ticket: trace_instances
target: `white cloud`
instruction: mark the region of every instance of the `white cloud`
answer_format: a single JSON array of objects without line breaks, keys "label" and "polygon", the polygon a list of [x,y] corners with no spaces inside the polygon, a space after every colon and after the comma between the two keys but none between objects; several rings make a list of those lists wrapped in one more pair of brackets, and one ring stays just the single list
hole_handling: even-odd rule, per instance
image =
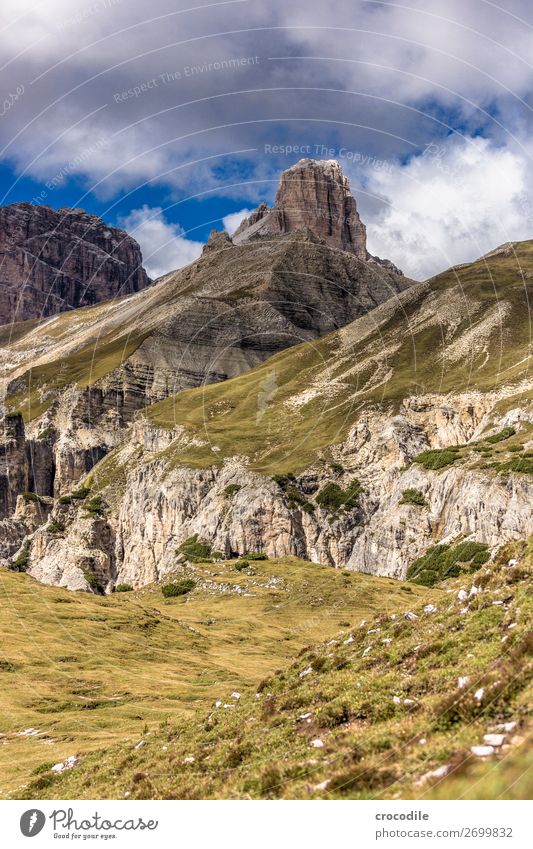
[{"label": "white cloud", "polygon": [[133,210],[125,217],[119,218],[119,225],[137,240],[142,250],[144,265],[150,277],[156,279],[164,274],[184,266],[192,262],[200,256],[203,247],[202,243],[190,240],[184,237],[184,230],[177,224],[166,221],[162,209],[158,207],[151,208],[145,204],[142,208]]},{"label": "white cloud", "polygon": [[507,241],[533,238],[533,208],[528,200],[531,196],[531,187],[528,183],[528,157],[494,145],[482,138],[459,140],[454,138],[446,143],[429,146],[423,154],[413,158],[405,165],[398,163],[385,170],[377,170],[367,175],[367,189],[388,202],[372,218],[365,217],[370,252],[391,259],[409,275],[419,279],[424,279],[454,264],[470,261]]},{"label": "white cloud", "polygon": [[240,224],[253,210],[245,208],[235,212],[224,216],[222,220],[223,226],[230,236],[234,233]]}]

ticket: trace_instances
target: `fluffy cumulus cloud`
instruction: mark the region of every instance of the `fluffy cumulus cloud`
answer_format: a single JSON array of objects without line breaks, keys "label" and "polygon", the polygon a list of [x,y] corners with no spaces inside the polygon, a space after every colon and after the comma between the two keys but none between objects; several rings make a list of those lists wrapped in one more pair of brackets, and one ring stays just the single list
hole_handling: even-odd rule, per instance
[{"label": "fluffy cumulus cloud", "polygon": [[389,169],[372,171],[368,178],[368,191],[385,201],[385,205],[367,220],[370,251],[381,256],[390,257],[408,274],[418,279],[424,279],[451,265],[472,260],[505,242],[533,237],[533,207],[528,199],[531,195],[532,182],[528,157],[494,145],[483,137],[428,145],[422,154],[412,158],[407,165],[397,164]]},{"label": "fluffy cumulus cloud", "polygon": [[198,258],[202,251],[203,244],[185,238],[183,229],[177,224],[168,222],[165,218],[162,208],[157,207],[151,208],[146,205],[132,211],[129,215],[120,219],[119,224],[137,240],[142,250],[144,265],[150,277],[155,279],[170,271],[183,267]]},{"label": "fluffy cumulus cloud", "polygon": [[241,223],[252,211],[251,209],[245,208],[223,217],[222,221],[224,229],[231,235],[235,232]]},{"label": "fluffy cumulus cloud", "polygon": [[[529,194],[530,152],[525,142],[531,137],[533,78],[533,15],[530,0],[411,0],[407,5],[368,0],[337,0],[333,10],[321,0],[223,0],[208,4],[200,0],[127,0],[3,0],[0,11],[0,60],[3,101],[0,105],[0,163],[13,169],[13,182],[29,176],[43,184],[64,173],[80,187],[80,206],[87,192],[112,204],[116,196],[154,184],[174,199],[218,193],[247,206],[273,197],[277,174],[303,155],[340,159],[361,191],[361,207],[368,224],[373,249],[412,269],[411,251],[421,251],[419,276],[430,269],[429,254],[444,264],[458,253],[502,241],[502,233],[517,239],[525,229],[519,198]],[[446,147],[447,174],[423,151],[433,142]],[[381,171],[368,164],[369,157],[388,163]],[[8,184],[4,203],[13,199],[14,185]],[[474,146],[469,140],[477,135],[487,140]],[[500,212],[494,216],[487,211],[497,204]]]}]

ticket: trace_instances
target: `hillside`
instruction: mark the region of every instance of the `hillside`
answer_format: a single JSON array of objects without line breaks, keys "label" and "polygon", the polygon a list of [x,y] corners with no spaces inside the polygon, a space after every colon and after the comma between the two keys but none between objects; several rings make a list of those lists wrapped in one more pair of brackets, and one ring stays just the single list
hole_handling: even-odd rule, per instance
[{"label": "hillside", "polygon": [[531,791],[528,706],[531,702],[531,573],[533,565],[533,542],[511,544],[479,569],[464,562],[457,577],[448,579],[423,599],[401,592],[386,613],[352,619],[335,638],[302,649],[290,665],[260,680],[237,699],[221,689],[209,712],[132,737],[128,745],[108,746],[59,776],[45,771],[25,789],[26,798],[395,798],[528,798]]},{"label": "hillside", "polygon": [[138,742],[147,730],[154,734],[163,722],[174,724],[182,717],[206,711],[213,701],[254,685],[259,677],[271,674],[308,643],[333,635],[344,623],[392,609],[407,599],[424,599],[428,591],[420,587],[405,587],[389,580],[343,573],[293,559],[253,562],[253,566],[238,572],[234,562],[199,563],[185,569],[197,585],[187,596],[165,599],[159,586],[151,586],[139,592],[121,592],[105,597],[42,586],[27,576],[0,569],[0,630],[3,636],[0,657],[0,797],[20,797],[24,787],[38,775],[49,775],[49,767],[66,759],[128,740]]},{"label": "hillside", "polygon": [[[18,499],[14,519],[6,519],[3,557],[15,556],[26,529],[27,568],[39,581],[90,590],[85,573],[90,572],[102,592],[122,580],[137,587],[160,579],[175,570],[177,546],[195,533],[227,557],[263,550],[273,557],[293,556],[369,573],[404,578],[408,566],[436,541],[466,537],[493,547],[529,535],[531,528],[532,397],[529,311],[533,265],[533,242],[506,245],[477,261],[410,287],[349,325],[320,339],[280,352],[258,367],[231,380],[180,393],[146,408],[129,429],[122,430],[114,451],[109,432],[92,423],[90,415],[72,420],[68,393],[61,409],[69,424],[68,438],[60,437],[56,473],[72,479],[84,470],[68,445],[105,433],[108,453],[96,449],[84,449],[91,472],[87,502],[98,497],[98,509],[87,511],[86,502],[61,489],[61,499],[40,499],[41,518],[36,520],[34,507]],[[15,457],[25,455],[21,421],[13,419],[11,426],[11,469],[21,468]],[[38,448],[46,457],[46,433]]]}]

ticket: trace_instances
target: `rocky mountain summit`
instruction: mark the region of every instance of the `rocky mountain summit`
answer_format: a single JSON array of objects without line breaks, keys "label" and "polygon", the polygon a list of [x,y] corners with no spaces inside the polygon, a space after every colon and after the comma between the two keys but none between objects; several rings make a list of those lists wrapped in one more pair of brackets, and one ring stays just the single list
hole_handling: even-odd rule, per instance
[{"label": "rocky mountain summit", "polygon": [[[199,261],[165,277],[146,292],[49,319],[37,327],[16,327],[0,343],[6,418],[0,438],[0,558],[44,582],[105,593],[122,582],[138,587],[164,578],[179,568],[178,549],[189,538],[201,539],[201,548],[228,557],[262,551],[273,557],[298,556],[318,563],[398,578],[437,541],[469,539],[490,547],[531,534],[532,413],[528,310],[533,272],[533,242],[509,244],[476,261],[417,284],[383,265],[332,244],[315,230],[314,204],[306,226],[283,232],[248,232],[271,214],[263,211],[234,238],[214,231]],[[302,197],[301,171],[325,174],[328,198],[341,198],[331,186],[340,172],[329,163],[298,163],[280,183],[281,208],[290,195],[290,172],[297,171],[298,195]],[[355,214],[341,184],[343,203]]]},{"label": "rocky mountain summit", "polygon": [[47,206],[36,206],[29,203],[16,203],[0,208],[0,324],[4,324],[49,316],[69,310],[137,292],[147,287],[151,282],[143,268],[141,251],[136,241],[124,231],[108,226],[99,218],[80,209],[63,208],[56,211]]},{"label": "rocky mountain summit", "polygon": [[358,214],[356,202],[351,193],[349,182],[336,160],[321,160],[303,159],[282,174],[276,196],[275,205],[271,210],[264,202],[240,225],[233,237],[236,244],[240,244],[254,237],[292,233],[302,229],[308,229],[332,247],[355,254],[360,260],[366,260],[368,256],[366,248],[366,229]]},{"label": "rocky mountain summit", "polygon": [[109,450],[119,444],[138,411],[183,390],[222,381],[243,374],[277,352],[301,342],[317,339],[365,314],[410,286],[413,282],[393,270],[359,258],[352,252],[334,248],[308,228],[266,239],[252,239],[236,245],[226,233],[213,231],[201,257],[189,266],[164,276],[154,287],[121,300],[51,318],[35,327],[10,328],[0,360],[7,410],[25,418],[23,442],[5,441],[5,456],[18,457],[0,477],[13,494],[3,502],[3,515],[8,515],[21,488],[15,481],[25,481],[38,495],[58,497],[71,489]]}]

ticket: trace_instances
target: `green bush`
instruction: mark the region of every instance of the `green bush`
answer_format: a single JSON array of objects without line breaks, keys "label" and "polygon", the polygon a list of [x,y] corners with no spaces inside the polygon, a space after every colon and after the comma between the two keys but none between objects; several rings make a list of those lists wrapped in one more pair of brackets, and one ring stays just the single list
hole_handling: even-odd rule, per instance
[{"label": "green bush", "polygon": [[127,583],[120,583],[119,585],[118,583],[114,589],[114,592],[119,593],[124,592],[128,592],[133,591],[133,586]]},{"label": "green bush", "polygon": [[100,515],[102,513],[104,505],[102,497],[99,495],[97,495],[85,503],[84,507],[86,512],[86,517],[92,517]]},{"label": "green bush", "polygon": [[198,534],[195,534],[184,541],[177,549],[178,553],[184,554],[187,559],[192,562],[204,562],[210,559],[212,555],[212,546],[206,541],[199,538]]},{"label": "green bush", "polygon": [[[90,487],[82,486],[75,490],[71,494],[71,498],[78,500],[83,500],[89,495],[90,491]],[[96,498],[100,498],[97,495]],[[94,500],[96,499],[91,499]]]},{"label": "green bush", "polygon": [[60,505],[70,505],[72,502],[72,497],[69,495],[62,495],[58,500]]},{"label": "green bush", "polygon": [[503,472],[508,471],[529,474],[533,474],[533,459],[525,454],[524,456],[515,458],[506,462],[501,463],[496,466],[497,470]]},{"label": "green bush", "polygon": [[442,449],[432,449],[422,452],[414,458],[414,462],[429,470],[438,470],[446,467],[452,464],[461,458],[459,453],[461,446],[452,446]]},{"label": "green bush", "polygon": [[45,527],[45,529],[48,533],[57,534],[63,533],[65,529],[62,524],[51,519]]},{"label": "green bush", "polygon": [[250,564],[248,560],[240,560],[235,563],[235,569],[240,572],[242,572],[249,568]]},{"label": "green bush", "polygon": [[56,429],[52,426],[48,426],[36,436],[38,440],[43,440],[54,437],[56,434]]},{"label": "green bush", "polygon": [[40,500],[39,496],[36,493],[32,492],[23,492],[22,495],[23,499],[27,502],[39,502]]},{"label": "green bush", "polygon": [[334,514],[341,510],[351,510],[358,506],[359,495],[364,491],[358,479],[354,479],[344,491],[336,482],[328,482],[320,491],[316,497],[317,504],[328,512]]},{"label": "green bush", "polygon": [[516,430],[512,427],[506,427],[497,433],[485,438],[486,443],[494,444],[502,441],[516,434]]},{"label": "green bush", "polygon": [[331,466],[332,471],[337,474],[343,474],[344,472],[344,468],[341,464],[337,463],[332,463]]},{"label": "green bush", "polygon": [[10,570],[18,572],[25,572],[29,564],[29,553],[30,543],[26,540],[23,544],[22,548],[16,558],[11,562],[9,566]]},{"label": "green bush", "polygon": [[91,588],[95,590],[99,590],[99,586],[98,581],[95,575],[87,569],[83,569],[82,571],[85,579],[87,583]]},{"label": "green bush", "polygon": [[231,497],[239,491],[242,489],[241,485],[237,484],[228,484],[230,485],[226,486],[223,492],[226,497]]},{"label": "green bush", "polygon": [[473,541],[466,541],[453,547],[446,544],[437,545],[430,548],[424,555],[413,562],[407,571],[407,579],[415,583],[427,586],[432,586],[448,577],[456,577],[463,571],[474,572],[490,559],[490,553],[487,545]]},{"label": "green bush", "polygon": [[402,497],[399,503],[402,504],[407,504],[419,506],[427,506],[427,503],[422,492],[415,488],[408,488],[402,492]]},{"label": "green bush", "polygon": [[175,597],[184,595],[192,591],[196,585],[195,581],[191,579],[182,579],[181,581],[168,583],[162,587],[162,593],[165,598]]},{"label": "green bush", "polygon": [[251,560],[260,561],[269,560],[268,555],[262,552],[256,552],[254,553],[248,553],[245,555],[246,559]]}]

